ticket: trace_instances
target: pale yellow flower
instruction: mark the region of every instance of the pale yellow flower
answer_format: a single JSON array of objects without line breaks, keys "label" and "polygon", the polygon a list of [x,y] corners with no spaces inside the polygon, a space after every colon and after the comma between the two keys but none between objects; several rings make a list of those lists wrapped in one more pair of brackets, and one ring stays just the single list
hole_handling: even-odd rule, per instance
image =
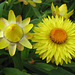
[{"label": "pale yellow flower", "polygon": [[46,57],[46,62],[49,63],[50,61],[54,62],[54,60],[57,66],[59,63],[62,65],[64,60],[67,65],[68,62],[71,63],[71,59],[74,57],[75,59],[75,27],[74,23],[72,23],[69,19],[65,19],[65,21],[63,17],[54,16],[56,17],[54,19],[53,15],[51,19],[48,15],[48,18],[44,18],[42,21],[44,22],[40,22],[36,28],[35,26],[33,30],[34,32],[34,37],[32,39],[33,43],[34,41],[35,43],[33,46],[34,49],[36,49],[36,53],[39,53],[40,57],[43,61]]},{"label": "pale yellow flower", "polygon": [[7,49],[8,49],[10,55],[13,56],[15,54],[16,50],[16,48],[21,51],[24,49],[24,46],[31,49],[32,47],[31,43],[27,40],[30,39],[32,36],[32,34],[28,32],[32,29],[33,25],[34,24],[29,24],[30,20],[30,18],[27,18],[22,21],[22,19],[21,15],[18,15],[17,18],[12,10],[10,10],[8,16],[8,20],[4,19],[6,18],[1,18],[0,21],[0,49],[6,48]]},{"label": "pale yellow flower", "polygon": [[33,6],[34,7],[36,7],[36,3],[42,3],[42,1],[40,0],[19,0],[17,1],[22,2],[26,5],[29,4]]},{"label": "pale yellow flower", "polygon": [[66,12],[68,12],[66,4],[62,4],[58,9],[58,6],[56,6],[56,9],[53,4],[53,2],[51,6],[52,13],[55,17],[55,15],[62,16],[66,19],[67,19],[72,15],[74,10],[73,10],[68,13]]}]

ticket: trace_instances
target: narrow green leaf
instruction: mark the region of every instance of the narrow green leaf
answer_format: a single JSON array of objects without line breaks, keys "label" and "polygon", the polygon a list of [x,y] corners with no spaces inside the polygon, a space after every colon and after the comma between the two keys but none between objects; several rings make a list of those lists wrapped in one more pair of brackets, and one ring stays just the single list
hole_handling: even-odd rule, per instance
[{"label": "narrow green leaf", "polygon": [[64,62],[63,66],[66,67],[75,67],[75,62],[70,62],[72,63],[66,64]]},{"label": "narrow green leaf", "polygon": [[22,70],[23,68],[21,57],[20,51],[19,53],[17,50],[16,54],[12,57],[14,63],[14,67],[19,69]]},{"label": "narrow green leaf", "polygon": [[0,4],[0,17],[2,17],[3,11],[3,9],[5,2],[4,2]]},{"label": "narrow green leaf", "polygon": [[15,68],[4,68],[3,70],[3,74],[6,75],[31,75],[27,73],[19,70]]},{"label": "narrow green leaf", "polygon": [[41,15],[38,9],[33,7],[32,8],[36,16],[39,18],[41,17]]}]

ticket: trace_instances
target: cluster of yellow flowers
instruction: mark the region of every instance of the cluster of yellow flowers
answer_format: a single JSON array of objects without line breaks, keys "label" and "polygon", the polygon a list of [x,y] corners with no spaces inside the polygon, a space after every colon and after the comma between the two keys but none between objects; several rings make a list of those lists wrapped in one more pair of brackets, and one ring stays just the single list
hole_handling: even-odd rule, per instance
[{"label": "cluster of yellow flowers", "polygon": [[[28,32],[32,29],[33,25],[34,24],[29,24],[30,22],[30,18],[27,18],[22,21],[22,19],[21,15],[19,15],[16,17],[13,11],[14,10],[10,10],[8,16],[8,20],[7,20],[4,18],[0,18],[0,49],[3,49],[4,48],[8,50],[10,55],[12,56],[15,55],[16,49],[16,48],[21,51],[25,50],[24,49],[24,46],[28,48],[32,49],[32,47],[31,43],[27,40],[29,39],[33,40],[31,41],[36,43],[34,44],[33,45],[33,49],[36,49],[36,53],[39,53],[40,57],[43,61],[46,57],[46,62],[49,63],[50,61],[54,62],[54,60],[57,66],[60,63],[62,65],[64,60],[67,65],[68,62],[71,63],[71,59],[74,58],[75,58],[75,24],[68,19],[73,13],[73,9],[71,12],[67,13],[67,8],[66,4],[61,5],[60,7],[56,6],[56,9],[53,4],[53,2],[51,6],[52,14],[55,16],[50,17],[49,15],[48,18],[45,18],[42,20],[43,22],[38,23],[36,28],[35,26],[33,30],[35,32],[33,33]],[[23,1],[25,5],[26,4],[30,3],[31,5],[35,6],[35,2],[37,3],[41,3],[41,0],[32,0],[34,1],[28,0],[17,0],[19,1]]]}]

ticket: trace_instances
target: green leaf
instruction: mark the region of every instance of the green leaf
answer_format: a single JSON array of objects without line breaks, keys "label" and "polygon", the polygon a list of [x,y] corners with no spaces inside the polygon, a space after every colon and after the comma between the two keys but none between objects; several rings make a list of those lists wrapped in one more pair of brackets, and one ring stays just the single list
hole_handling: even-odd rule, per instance
[{"label": "green leaf", "polygon": [[75,75],[70,72],[64,69],[59,67],[59,68],[55,70],[51,70],[50,73],[50,75]]},{"label": "green leaf", "polygon": [[24,49],[21,53],[21,58],[22,60],[26,60],[28,58],[29,54],[29,49],[28,48],[24,48]]},{"label": "green leaf", "polygon": [[0,17],[2,17],[3,11],[3,9],[5,2],[4,2],[0,4]]},{"label": "green leaf", "polygon": [[33,7],[32,8],[36,16],[39,18],[41,17],[41,15],[38,9]]},{"label": "green leaf", "polygon": [[49,64],[43,63],[36,63],[32,64],[24,62],[24,66],[33,72],[39,74],[40,75],[40,74],[44,75],[48,75],[52,69],[53,70],[56,69],[56,68]]},{"label": "green leaf", "polygon": [[19,51],[15,52],[17,53],[12,57],[14,63],[14,67],[19,69],[22,70],[23,68],[21,57],[21,55]]},{"label": "green leaf", "polygon": [[73,62],[66,64],[64,62],[63,66],[66,67],[75,67],[75,62]]},{"label": "green leaf", "polygon": [[3,74],[6,75],[31,75],[27,73],[19,70],[15,68],[4,68],[3,70]]},{"label": "green leaf", "polygon": [[51,70],[55,69],[52,65],[44,63],[36,63],[35,66],[36,68],[40,68],[42,70],[43,69],[47,71],[51,71]]}]

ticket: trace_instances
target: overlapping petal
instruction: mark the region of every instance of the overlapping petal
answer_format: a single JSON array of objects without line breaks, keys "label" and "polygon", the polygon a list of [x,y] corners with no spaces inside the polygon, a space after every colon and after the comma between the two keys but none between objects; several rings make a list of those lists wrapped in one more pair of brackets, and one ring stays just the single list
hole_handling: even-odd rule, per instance
[{"label": "overlapping petal", "polygon": [[19,43],[28,48],[32,49],[32,45],[31,44],[28,40],[29,39],[26,39],[25,35],[19,42]]}]

